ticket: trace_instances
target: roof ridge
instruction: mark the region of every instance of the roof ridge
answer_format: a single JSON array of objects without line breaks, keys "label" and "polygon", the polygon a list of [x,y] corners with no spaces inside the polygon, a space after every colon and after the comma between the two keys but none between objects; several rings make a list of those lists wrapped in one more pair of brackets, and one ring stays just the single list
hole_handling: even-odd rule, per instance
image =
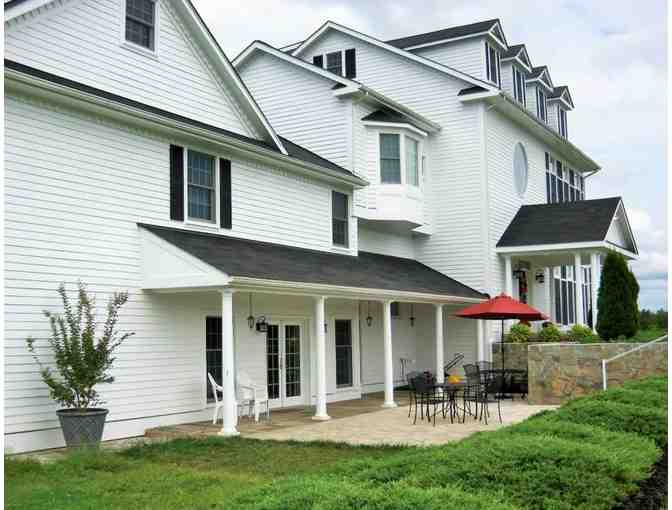
[{"label": "roof ridge", "polygon": [[409,35],[383,41],[389,43],[396,41],[400,41],[406,39],[410,39],[415,37],[426,36],[439,33],[457,29],[462,28],[462,29],[478,25],[484,24],[488,24],[493,25],[498,22],[501,23],[500,18],[491,18],[493,19],[488,19],[465,24],[457,25],[452,26],[426,32]]}]

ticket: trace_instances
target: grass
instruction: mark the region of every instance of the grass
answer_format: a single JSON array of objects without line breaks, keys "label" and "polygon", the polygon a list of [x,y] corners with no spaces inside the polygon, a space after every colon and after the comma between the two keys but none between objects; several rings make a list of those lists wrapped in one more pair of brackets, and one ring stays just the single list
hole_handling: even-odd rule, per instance
[{"label": "grass", "polygon": [[630,342],[648,342],[654,340],[668,334],[667,333],[667,330],[655,328],[641,330],[643,329],[638,330],[634,337],[626,341]]},{"label": "grass", "polygon": [[658,377],[629,382],[626,386],[572,401],[556,411],[545,412],[515,425],[492,432],[480,432],[462,441],[432,448],[354,447],[331,443],[301,443],[212,438],[202,440],[186,439],[138,446],[119,452],[80,453],[51,464],[5,459],[5,508],[99,509],[114,508],[162,508],[285,510],[295,509],[342,510],[364,508],[372,510],[461,508],[467,510],[608,510],[639,491],[639,483],[648,478],[667,441],[667,378]]},{"label": "grass", "polygon": [[374,458],[395,453],[397,448],[352,447],[333,443],[302,443],[263,441],[244,439],[207,438],[202,440],[184,439],[139,446],[121,452],[103,451],[72,454],[63,460],[47,464],[32,461],[5,459],[5,509],[45,508],[78,510],[94,508],[101,509],[199,509],[230,508],[230,500],[238,493],[284,477],[319,473],[341,461],[365,456]]}]

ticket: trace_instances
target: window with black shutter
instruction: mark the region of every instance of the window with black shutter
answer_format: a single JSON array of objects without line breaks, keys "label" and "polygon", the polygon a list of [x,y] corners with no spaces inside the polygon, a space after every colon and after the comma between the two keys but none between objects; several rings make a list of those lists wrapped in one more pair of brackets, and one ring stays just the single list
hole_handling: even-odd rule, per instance
[{"label": "window with black shutter", "polygon": [[348,247],[348,195],[334,191],[332,193],[332,236],[333,244],[339,246]]},{"label": "window with black shutter", "polygon": [[220,228],[231,229],[232,227],[232,207],[231,184],[231,162],[228,160],[220,159]]},{"label": "window with black shutter", "polygon": [[178,221],[184,221],[184,148],[176,145],[170,145],[170,219]]}]

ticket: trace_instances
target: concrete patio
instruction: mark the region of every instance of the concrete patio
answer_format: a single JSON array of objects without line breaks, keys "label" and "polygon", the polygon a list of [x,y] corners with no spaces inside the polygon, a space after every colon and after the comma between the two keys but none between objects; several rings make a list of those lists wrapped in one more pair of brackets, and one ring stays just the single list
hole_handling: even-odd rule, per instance
[{"label": "concrete patio", "polygon": [[[465,423],[451,423],[448,418],[437,417],[435,426],[419,419],[414,426],[412,418],[408,419],[408,398],[404,392],[398,392],[395,397],[400,407],[392,409],[382,409],[383,393],[367,394],[364,399],[330,403],[327,410],[332,419],[328,421],[312,421],[313,409],[306,407],[273,411],[270,422],[261,419],[259,423],[245,417],[240,419],[238,428],[242,437],[284,441],[327,441],[374,445],[386,444],[419,446],[440,444],[465,438],[476,432],[492,430],[521,421],[541,411],[554,409],[558,406],[532,406],[520,400],[502,402],[502,425],[498,421],[496,405],[490,405],[491,415],[488,426],[467,415]],[[185,436],[198,437],[217,435],[221,428],[221,421],[216,426],[209,421],[148,429],[145,436],[152,439],[166,439]]]}]

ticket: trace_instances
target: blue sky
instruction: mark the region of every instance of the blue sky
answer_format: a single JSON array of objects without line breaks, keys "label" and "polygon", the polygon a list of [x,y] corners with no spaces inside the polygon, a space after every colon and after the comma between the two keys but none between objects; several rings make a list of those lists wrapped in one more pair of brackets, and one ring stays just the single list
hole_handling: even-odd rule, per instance
[{"label": "blue sky", "polygon": [[394,38],[492,18],[500,18],[509,44],[525,43],[534,65],[548,65],[554,84],[569,85],[576,108],[568,116],[569,138],[599,162],[604,170],[589,180],[588,198],[623,196],[642,256],[632,265],[640,281],[640,307],[667,308],[667,192],[666,169],[667,117],[667,11],[666,1],[562,1],[543,4],[524,0],[465,0],[412,2],[392,0],[380,1],[336,1],[326,0],[292,1],[230,0],[226,1],[194,0],[197,8],[231,59],[253,39],[260,39],[279,47],[304,38],[326,20],[330,19],[382,39]]}]

